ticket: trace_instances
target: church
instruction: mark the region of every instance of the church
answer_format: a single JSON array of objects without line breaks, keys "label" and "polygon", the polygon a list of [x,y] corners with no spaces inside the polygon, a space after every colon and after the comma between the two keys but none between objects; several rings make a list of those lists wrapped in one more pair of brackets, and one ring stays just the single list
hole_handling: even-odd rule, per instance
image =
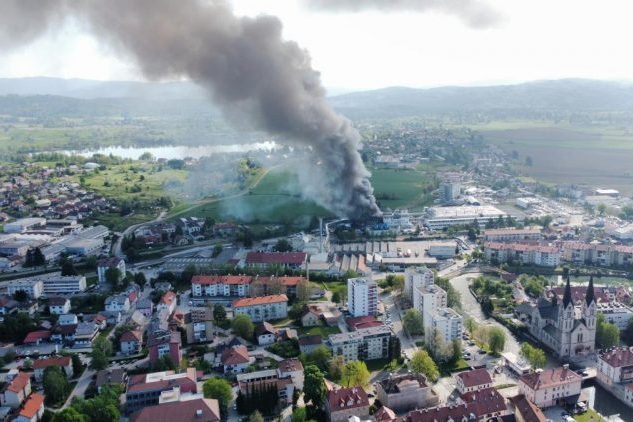
[{"label": "church", "polygon": [[596,327],[596,302],[593,283],[593,278],[591,278],[581,306],[575,306],[572,297],[569,276],[567,278],[562,301],[555,295],[550,299],[543,297],[539,298],[536,303],[528,303],[518,306],[516,311],[519,316],[527,325],[530,333],[549,349],[553,351],[561,360],[573,361],[593,353],[595,349]]}]

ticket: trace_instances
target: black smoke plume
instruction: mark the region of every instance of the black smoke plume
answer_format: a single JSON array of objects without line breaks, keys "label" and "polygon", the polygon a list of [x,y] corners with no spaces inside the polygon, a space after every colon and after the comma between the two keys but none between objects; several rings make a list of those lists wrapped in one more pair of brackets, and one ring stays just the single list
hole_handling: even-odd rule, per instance
[{"label": "black smoke plume", "polygon": [[163,0],[1,0],[0,5],[0,47],[15,47],[33,40],[57,26],[64,17],[72,16],[100,39],[135,62],[146,77],[155,80],[185,77],[207,89],[211,97],[230,118],[253,121],[256,127],[280,136],[292,144],[309,148],[315,157],[308,171],[312,177],[304,177],[304,193],[339,216],[356,217],[379,214],[367,171],[359,153],[361,137],[349,120],[335,113],[326,101],[319,73],[312,68],[309,54],[295,43],[282,39],[282,23],[273,16],[236,17],[225,1]]},{"label": "black smoke plume", "polygon": [[367,10],[377,10],[386,12],[395,11],[410,11],[419,12],[436,11],[455,16],[471,27],[476,28],[485,28],[493,26],[498,22],[500,18],[497,12],[483,1],[479,0],[302,0],[310,7],[319,10],[357,12]]}]

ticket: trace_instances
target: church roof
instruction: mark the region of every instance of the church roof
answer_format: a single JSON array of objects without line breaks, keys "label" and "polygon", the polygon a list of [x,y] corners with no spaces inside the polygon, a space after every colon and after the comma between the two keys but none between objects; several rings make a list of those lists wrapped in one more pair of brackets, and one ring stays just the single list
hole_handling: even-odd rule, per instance
[{"label": "church roof", "polygon": [[593,276],[590,276],[589,282],[585,298],[587,306],[588,305],[589,305],[593,302],[595,302],[595,293],[593,281]]},{"label": "church roof", "polygon": [[563,297],[563,304],[564,308],[566,308],[571,304],[573,307],[573,302],[571,292],[570,279],[568,275],[566,282],[565,289]]},{"label": "church roof", "polygon": [[546,299],[544,298],[539,298],[537,304],[538,309],[541,319],[558,320],[558,305],[554,304]]}]

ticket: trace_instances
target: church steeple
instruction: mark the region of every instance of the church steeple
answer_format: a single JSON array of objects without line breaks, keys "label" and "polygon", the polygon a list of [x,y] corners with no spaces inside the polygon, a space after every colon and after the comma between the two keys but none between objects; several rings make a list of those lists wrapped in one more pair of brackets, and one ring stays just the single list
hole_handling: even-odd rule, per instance
[{"label": "church steeple", "polygon": [[[566,280],[566,283],[563,298],[563,308],[567,308],[571,303],[573,306],[573,303],[571,291],[570,280],[569,275]],[[593,285],[591,281],[591,285]]]},{"label": "church steeple", "polygon": [[590,276],[589,282],[586,293],[585,298],[587,306],[588,306],[593,302],[595,302],[595,294],[593,280],[593,276]]}]

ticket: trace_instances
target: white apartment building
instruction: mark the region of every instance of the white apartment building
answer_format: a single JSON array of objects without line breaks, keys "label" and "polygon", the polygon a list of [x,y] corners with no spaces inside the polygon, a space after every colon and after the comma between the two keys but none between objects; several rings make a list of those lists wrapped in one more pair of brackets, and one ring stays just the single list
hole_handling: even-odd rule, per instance
[{"label": "white apartment building", "polygon": [[120,278],[125,277],[126,273],[126,267],[125,260],[117,257],[103,259],[98,262],[97,268],[97,272],[98,278],[99,283],[106,283],[106,274],[107,270],[111,268],[115,268],[119,270]]},{"label": "white apartment building", "polygon": [[343,356],[345,361],[359,360],[361,361],[386,358],[389,356],[389,347],[392,336],[392,333],[389,327],[382,325],[339,334],[333,334],[329,336],[328,344],[332,351],[332,356]]},{"label": "white apartment building", "polygon": [[250,291],[250,285],[253,280],[253,276],[235,275],[218,276],[214,275],[195,275],[192,279],[192,296],[201,298],[204,297],[230,296],[245,297],[249,295]]},{"label": "white apartment building", "polygon": [[244,298],[233,301],[233,311],[235,315],[244,314],[249,315],[253,322],[259,322],[286,318],[288,315],[287,307],[288,299],[285,294],[248,298]]},{"label": "white apartment building", "polygon": [[85,291],[87,286],[85,276],[80,275],[74,276],[69,276],[53,275],[42,279],[43,285],[43,292],[45,295],[72,294]]},{"label": "white apartment building", "polygon": [[417,309],[423,317],[425,330],[431,329],[433,325],[433,319],[438,310],[447,307],[447,294],[443,289],[436,285],[430,285],[414,291],[414,309]]},{"label": "white apartment building", "polygon": [[603,314],[607,322],[615,324],[619,330],[624,330],[627,328],[629,321],[633,315],[633,310],[625,305],[615,301],[605,303],[601,302],[597,303],[597,307],[596,311]]},{"label": "white apartment building", "polygon": [[20,279],[18,280],[14,280],[7,282],[6,286],[8,295],[12,296],[18,291],[24,291],[30,298],[35,299],[39,299],[44,293],[44,286],[42,280],[30,279]]},{"label": "white apartment building", "polygon": [[414,294],[413,296],[414,289],[418,289],[425,286],[434,284],[434,273],[427,267],[422,266],[420,267],[410,267],[406,268],[404,276],[404,290],[403,294],[413,303]]},{"label": "white apartment building", "polygon": [[566,398],[580,395],[581,389],[582,377],[575,372],[569,369],[568,364],[561,367],[549,369],[524,375],[519,378],[519,391],[529,400],[541,409],[550,407],[564,403]]},{"label": "white apartment building", "polygon": [[632,383],[633,379],[633,348],[622,347],[610,350],[599,354],[597,362],[597,379],[608,385]]},{"label": "white apartment building", "polygon": [[551,267],[555,267],[560,264],[561,252],[556,246],[535,244],[517,243],[487,242],[485,245],[485,256],[487,261],[496,261],[497,263],[514,262],[531,265]]},{"label": "white apartment building", "polygon": [[71,308],[71,301],[67,298],[57,297],[53,297],[49,299],[49,310],[50,314],[60,315],[69,313]]},{"label": "white apartment building", "polygon": [[[431,328],[440,334],[446,345],[454,340],[459,340],[462,338],[463,330],[463,317],[451,308],[444,307],[437,310],[432,316]],[[425,332],[428,332],[425,328]]]},{"label": "white apartment building", "polygon": [[347,280],[348,294],[348,308],[351,315],[355,317],[366,316],[371,315],[375,316],[377,313],[378,298],[377,285],[374,281],[364,278],[352,278]]}]

